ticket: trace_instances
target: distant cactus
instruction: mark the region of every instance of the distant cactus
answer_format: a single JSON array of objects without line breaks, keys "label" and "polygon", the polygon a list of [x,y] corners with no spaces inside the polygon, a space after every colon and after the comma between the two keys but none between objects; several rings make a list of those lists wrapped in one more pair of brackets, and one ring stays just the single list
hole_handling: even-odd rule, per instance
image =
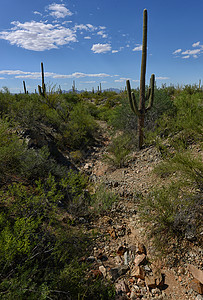
[{"label": "distant cactus", "polygon": [[42,81],[42,88],[39,84],[38,87],[38,91],[41,96],[45,97],[46,93],[46,87],[44,81],[44,71],[43,62],[41,62],[41,67]]},{"label": "distant cactus", "polygon": [[26,87],[25,81],[23,81],[24,93],[27,94],[28,94],[28,90],[27,92]]},{"label": "distant cactus", "polygon": [[75,92],[76,90],[75,85],[75,81],[73,79],[72,91]]},{"label": "distant cactus", "polygon": [[[145,96],[145,79],[146,69],[147,47],[147,11],[148,10],[144,9],[143,14],[143,33],[142,54],[141,72],[140,83],[140,90],[139,107],[137,104],[134,93],[132,92],[131,91],[130,82],[128,79],[126,82],[128,96],[130,103],[131,108],[134,113],[138,116],[138,131],[139,141],[138,145],[139,149],[141,149],[143,145],[144,135],[144,131],[143,133],[145,115],[148,110],[152,107],[154,98],[154,90],[155,76],[153,73],[151,76],[150,82],[150,86]],[[145,104],[145,103],[149,99],[149,103],[146,109]]]}]

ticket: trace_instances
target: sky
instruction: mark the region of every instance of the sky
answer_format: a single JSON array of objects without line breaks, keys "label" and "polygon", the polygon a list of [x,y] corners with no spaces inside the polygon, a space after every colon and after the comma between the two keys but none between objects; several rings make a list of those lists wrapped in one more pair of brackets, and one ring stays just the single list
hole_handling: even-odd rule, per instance
[{"label": "sky", "polygon": [[90,0],[7,0],[1,2],[0,19],[0,90],[5,86],[13,93],[23,92],[23,81],[25,81],[27,89],[30,93],[34,92],[41,80],[41,61],[44,65],[45,75],[45,82],[49,88],[59,87],[63,90],[71,89],[74,80],[77,90],[89,90],[96,89],[101,82],[102,89],[115,88],[124,89],[126,80],[129,79],[133,88],[137,88],[139,84],[141,63],[143,10],[147,8],[148,16],[148,30],[146,84],[149,84],[151,73],[155,74],[157,86],[174,84],[175,85],[198,84],[199,80],[203,80],[203,0],[184,1],[178,0]]}]

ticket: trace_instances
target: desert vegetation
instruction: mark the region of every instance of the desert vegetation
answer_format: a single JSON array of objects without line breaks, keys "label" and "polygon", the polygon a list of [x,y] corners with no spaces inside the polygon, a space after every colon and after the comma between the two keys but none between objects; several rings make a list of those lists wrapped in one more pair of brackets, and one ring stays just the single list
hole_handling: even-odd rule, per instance
[{"label": "desert vegetation", "polygon": [[[98,137],[100,120],[107,122],[111,132],[112,138],[109,148],[109,160],[117,169],[126,165],[132,152],[137,150],[137,120],[129,105],[126,91],[120,94],[105,92],[96,95],[88,92],[81,94],[72,93],[64,94],[53,92],[45,96],[36,94],[11,94],[5,88],[0,94],[0,174],[1,212],[0,217],[1,263],[1,276],[0,293],[2,299],[37,299],[113,299],[114,290],[110,282],[100,278],[91,278],[87,276],[88,264],[79,259],[91,251],[92,243],[92,236],[82,231],[79,218],[89,215],[101,213],[106,210],[117,200],[117,196],[107,191],[101,186],[93,194],[88,176],[80,173],[78,167],[85,159],[92,147],[101,142]],[[154,105],[146,116],[144,147],[154,145],[159,150],[162,157],[162,163],[157,166],[154,171],[158,175],[160,185],[154,187],[146,198],[140,198],[140,212],[151,228],[154,238],[164,232],[163,241],[159,240],[159,246],[166,245],[166,237],[184,239],[188,232],[200,231],[200,208],[202,204],[203,172],[202,160],[200,156],[202,149],[202,114],[203,92],[196,86],[186,86],[181,89],[163,86],[154,90]],[[160,184],[165,177],[169,178],[166,185]],[[93,214],[89,209],[90,206],[96,207]],[[197,235],[191,235],[191,241]],[[134,90],[137,95],[140,90]]]}]

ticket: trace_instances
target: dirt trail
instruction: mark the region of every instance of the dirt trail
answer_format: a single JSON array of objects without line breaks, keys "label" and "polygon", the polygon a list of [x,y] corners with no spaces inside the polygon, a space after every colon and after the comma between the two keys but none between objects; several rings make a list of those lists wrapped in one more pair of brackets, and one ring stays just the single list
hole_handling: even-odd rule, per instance
[{"label": "dirt trail", "polygon": [[[191,282],[193,278],[187,268],[188,263],[199,265],[201,263],[203,251],[191,244],[185,261],[178,257],[173,257],[178,262],[169,268],[165,263],[166,259],[163,257],[157,256],[157,252],[152,243],[146,234],[147,230],[145,226],[141,224],[138,210],[137,195],[140,194],[147,195],[152,187],[160,180],[152,172],[153,168],[161,161],[161,156],[153,146],[133,153],[130,160],[125,168],[115,169],[110,168],[108,164],[104,162],[103,157],[107,150],[107,146],[110,141],[110,136],[107,135],[108,130],[104,122],[100,122],[103,128],[101,137],[104,141],[102,147],[96,147],[81,169],[86,172],[95,183],[104,183],[106,188],[118,193],[121,198],[120,202],[114,205],[109,213],[92,223],[92,227],[98,232],[98,236],[95,240],[94,251],[93,255],[94,259],[93,269],[98,269],[102,276],[114,280],[117,293],[116,299],[170,299],[179,300],[190,299],[201,300],[203,297],[191,288]],[[143,258],[145,258],[140,263],[135,261]]]}]

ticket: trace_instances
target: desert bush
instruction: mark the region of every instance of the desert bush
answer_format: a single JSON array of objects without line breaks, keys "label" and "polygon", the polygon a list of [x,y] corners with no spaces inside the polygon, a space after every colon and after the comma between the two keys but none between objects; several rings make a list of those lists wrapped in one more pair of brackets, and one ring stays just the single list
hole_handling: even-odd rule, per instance
[{"label": "desert bush", "polygon": [[63,134],[64,139],[63,143],[67,146],[74,150],[79,149],[85,148],[93,143],[95,134],[97,130],[97,125],[93,117],[89,114],[87,110],[82,103],[77,103],[74,107],[72,111],[70,112],[69,121]]},{"label": "desert bush", "polygon": [[151,193],[141,199],[140,204],[140,211],[142,220],[148,228],[148,233],[152,238],[158,250],[166,252],[170,249],[170,245],[171,241],[175,238],[179,238],[179,241],[184,239],[188,228],[193,227],[195,232],[200,224],[199,219],[200,215],[198,213],[201,205],[202,205],[201,201],[197,201],[197,196],[193,193],[186,193],[181,182],[172,182],[170,185],[159,188],[155,187]]},{"label": "desert bush", "polygon": [[1,180],[5,183],[10,176],[16,174],[20,172],[21,160],[21,155],[22,155],[26,152],[26,148],[22,140],[19,139],[15,133],[13,128],[11,127],[9,121],[0,119],[0,176]]},{"label": "desert bush", "polygon": [[175,173],[175,172],[182,178],[182,182],[184,182],[184,186],[191,186],[197,188],[201,190],[203,189],[203,165],[201,155],[194,157],[194,154],[190,151],[188,150],[183,152],[182,153],[177,151],[171,158],[166,159],[156,167],[155,166],[154,172],[160,176],[162,177],[169,176]]},{"label": "desert bush", "polygon": [[108,154],[103,155],[104,160],[108,162],[109,164],[118,168],[124,167],[126,163],[129,158],[129,154],[132,150],[133,148],[132,137],[126,134],[119,134],[119,135],[113,138],[110,145],[108,147]]},{"label": "desert bush", "polygon": [[162,117],[157,120],[157,124],[156,129],[153,134],[151,131],[148,136],[148,140],[157,140],[158,137],[163,138],[170,137],[170,143],[173,144],[181,145],[180,141],[186,146],[192,142],[199,140],[201,140],[202,134],[202,125],[203,105],[202,107],[203,99],[203,93],[198,92],[193,94],[189,94],[185,91],[181,91],[173,100],[173,104],[174,108],[165,113]]},{"label": "desert bush", "polygon": [[0,264],[1,270],[0,293],[1,299],[45,299],[49,298],[56,299],[67,299],[68,296],[72,299],[112,299],[113,289],[111,285],[102,279],[94,279],[86,276],[88,265],[79,263],[79,259],[89,251],[90,247],[90,240],[88,236],[76,228],[67,223],[64,224],[60,222],[60,217],[64,210],[58,206],[61,201],[69,201],[71,195],[72,201],[83,193],[83,189],[86,184],[85,180],[80,176],[71,172],[68,177],[58,181],[51,175],[45,180],[38,180],[31,186],[20,183],[13,183],[8,187],[7,192],[1,191],[0,195],[1,199],[0,214],[0,241],[2,245],[0,252]]},{"label": "desert bush", "polygon": [[108,190],[104,183],[98,186],[95,192],[91,197],[90,205],[94,208],[94,213],[98,213],[100,214],[110,209],[115,202],[118,201],[118,196],[112,192]]}]

